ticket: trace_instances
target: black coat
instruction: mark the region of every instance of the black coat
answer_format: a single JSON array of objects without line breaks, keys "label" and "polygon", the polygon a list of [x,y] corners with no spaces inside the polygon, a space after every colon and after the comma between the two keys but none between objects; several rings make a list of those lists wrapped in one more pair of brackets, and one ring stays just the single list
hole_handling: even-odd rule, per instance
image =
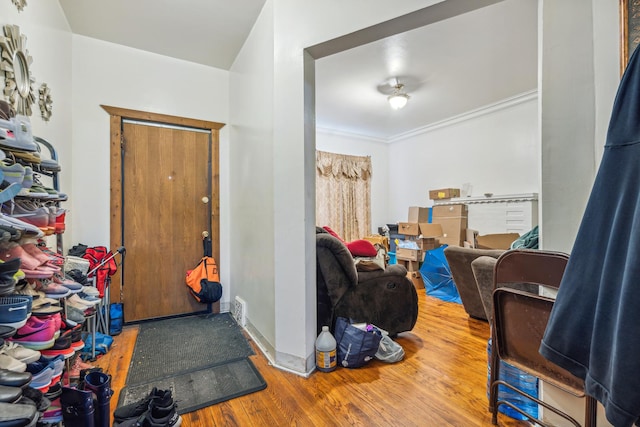
[{"label": "black coat", "polygon": [[585,380],[586,393],[594,397],[604,405],[607,418],[614,426],[631,426],[640,416],[640,55],[636,49],[621,82],[614,104],[603,155],[590,197],[557,297],[540,350],[543,356]]}]

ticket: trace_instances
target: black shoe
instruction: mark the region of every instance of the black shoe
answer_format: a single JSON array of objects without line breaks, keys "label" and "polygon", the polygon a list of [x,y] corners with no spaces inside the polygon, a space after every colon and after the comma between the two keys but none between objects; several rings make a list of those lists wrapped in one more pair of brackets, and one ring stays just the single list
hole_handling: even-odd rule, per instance
[{"label": "black shoe", "polygon": [[152,399],[147,410],[147,411],[137,418],[130,419],[120,422],[116,421],[113,427],[179,427],[182,422],[182,418],[176,413],[176,405],[174,404],[167,408],[160,408],[155,405],[155,401]]},{"label": "black shoe", "polygon": [[50,406],[51,402],[42,392],[34,388],[30,387],[26,387],[23,391],[23,397],[30,399],[34,403],[36,407],[39,412],[43,412]]},{"label": "black shoe", "polygon": [[171,390],[158,390],[155,386],[150,393],[139,401],[119,407],[114,412],[114,421],[121,421],[139,417],[148,411],[151,402],[153,401],[156,409],[160,411],[168,411],[173,408],[174,402],[172,396]]},{"label": "black shoe", "polygon": [[7,403],[16,403],[22,396],[23,392],[22,388],[18,387],[13,387],[0,385],[0,402]]},{"label": "black shoe", "polygon": [[25,386],[29,384],[32,378],[32,374],[28,372],[16,372],[5,369],[0,369],[0,385],[8,386],[13,387],[21,387]]},{"label": "black shoe", "polygon": [[38,413],[35,406],[29,405],[4,403],[0,403],[0,425],[6,425],[18,427],[34,425],[36,422],[38,417]]}]

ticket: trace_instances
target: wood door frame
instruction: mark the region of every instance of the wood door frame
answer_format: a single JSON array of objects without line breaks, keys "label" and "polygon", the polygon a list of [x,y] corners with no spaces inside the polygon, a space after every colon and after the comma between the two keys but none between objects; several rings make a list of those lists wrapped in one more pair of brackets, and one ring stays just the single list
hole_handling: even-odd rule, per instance
[{"label": "wood door frame", "polygon": [[[100,105],[110,116],[110,240],[111,248],[117,248],[123,245],[122,227],[123,223],[122,212],[122,137],[122,120],[127,119],[145,121],[206,130],[211,132],[211,195],[210,199],[211,211],[212,256],[219,262],[220,248],[220,212],[219,189],[219,130],[226,125],[221,123],[122,108],[104,105]],[[117,274],[112,277],[112,284],[116,289],[121,290],[121,275]],[[121,302],[121,292],[110,292],[110,302]]]}]

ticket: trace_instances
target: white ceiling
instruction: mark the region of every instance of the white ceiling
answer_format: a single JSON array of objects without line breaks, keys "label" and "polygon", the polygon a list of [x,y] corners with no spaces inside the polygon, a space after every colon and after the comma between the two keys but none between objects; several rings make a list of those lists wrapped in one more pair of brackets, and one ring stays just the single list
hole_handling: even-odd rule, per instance
[{"label": "white ceiling", "polygon": [[[536,89],[537,85],[537,0],[508,0],[363,46],[339,53],[316,61],[316,100],[317,126],[387,139],[409,132],[448,118]],[[386,101],[391,89],[387,82],[397,77],[411,97],[405,109],[392,110]]]},{"label": "white ceiling", "polygon": [[[537,89],[537,0],[506,0],[499,3],[382,40],[320,59],[316,63],[316,106],[317,126],[387,140],[457,115]],[[225,0],[59,0],[74,33],[226,70],[230,68],[260,12],[265,0],[236,0],[231,3]],[[407,106],[401,110],[392,110],[385,101],[390,88],[384,85],[397,76],[411,97]]]},{"label": "white ceiling", "polygon": [[126,46],[227,70],[230,68],[237,54],[254,24],[266,0],[70,0],[69,0],[58,0],[74,33]]}]

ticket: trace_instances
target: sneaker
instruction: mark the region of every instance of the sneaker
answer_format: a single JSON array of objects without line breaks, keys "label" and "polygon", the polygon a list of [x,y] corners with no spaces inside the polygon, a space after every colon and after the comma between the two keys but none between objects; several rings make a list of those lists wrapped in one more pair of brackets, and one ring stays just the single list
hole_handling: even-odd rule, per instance
[{"label": "sneaker", "polygon": [[174,404],[171,390],[160,390],[154,387],[149,394],[140,400],[124,406],[118,407],[113,413],[115,421],[122,421],[139,417],[149,410],[149,407],[152,401],[155,403],[155,407],[166,412],[170,411]]},{"label": "sneaker", "polygon": [[67,313],[66,314],[67,319],[72,321],[78,324],[80,324],[84,323],[85,319],[85,318],[83,310],[77,308],[71,305],[67,305],[66,308]]},{"label": "sneaker", "polygon": [[6,226],[12,227],[16,229],[20,232],[22,237],[37,238],[44,236],[44,232],[38,228],[28,223],[4,214],[0,214],[0,224]]},{"label": "sneaker", "polygon": [[3,369],[15,372],[24,372],[27,366],[26,364],[12,357],[5,354],[0,353],[0,369]]},{"label": "sneaker", "polygon": [[45,392],[44,397],[52,401],[59,397],[62,393],[62,386],[60,382],[56,383],[52,384],[47,392]]},{"label": "sneaker", "polygon": [[76,294],[75,294],[68,298],[67,297],[67,302],[70,302],[74,304],[79,307],[83,306],[87,308],[93,307],[100,303],[100,299],[87,300],[82,298]]},{"label": "sneaker", "polygon": [[37,317],[31,316],[23,327],[17,330],[15,334],[10,340],[22,345],[27,348],[34,350],[43,350],[52,347],[55,341],[55,324],[50,320],[41,320]]},{"label": "sneaker", "polygon": [[17,218],[32,225],[37,227],[46,234],[49,232],[49,212],[48,208],[40,206],[29,200],[25,200],[19,201],[17,200],[13,203],[8,203],[3,205],[2,210],[3,213],[12,217]]},{"label": "sneaker", "polygon": [[21,185],[23,184],[25,175],[25,167],[18,163],[12,163],[7,159],[0,162],[0,169],[4,176],[4,180],[11,183],[17,183]]},{"label": "sneaker", "polygon": [[114,426],[127,427],[179,427],[182,422],[181,416],[177,414],[175,402],[168,408],[161,408],[157,406],[155,401],[151,399],[147,410],[143,414],[136,418],[133,418],[114,423]]},{"label": "sneaker", "polygon": [[41,353],[38,351],[29,349],[17,343],[10,341],[5,341],[3,346],[0,349],[0,354],[5,354],[26,364],[35,362],[40,359]]},{"label": "sneaker", "polygon": [[47,358],[59,356],[62,356],[66,359],[72,357],[76,351],[71,347],[71,336],[61,336],[55,340],[53,346],[47,349],[41,350],[41,354]]},{"label": "sneaker", "polygon": [[59,273],[55,273],[53,277],[54,283],[58,284],[67,288],[74,294],[82,292],[84,286],[72,280],[68,279]]},{"label": "sneaker", "polygon": [[90,286],[83,286],[82,290],[82,294],[83,293],[90,296],[97,297],[100,295],[99,291],[96,287]]},{"label": "sneaker", "polygon": [[45,409],[39,419],[38,424],[42,423],[45,424],[55,424],[63,422],[62,409],[59,397],[50,402],[49,406]]},{"label": "sneaker", "polygon": [[72,293],[67,287],[60,285],[48,280],[41,280],[40,283],[40,290],[45,293],[46,297],[54,299],[60,299],[65,298],[72,294]]},{"label": "sneaker", "polygon": [[60,355],[55,356],[51,357],[43,354],[39,361],[43,363],[47,364],[53,367],[53,372],[51,381],[52,385],[60,381],[64,371],[66,365],[65,360],[66,360],[64,356]]},{"label": "sneaker", "polygon": [[26,371],[32,374],[32,378],[29,385],[34,388],[46,394],[51,384],[54,372],[54,365],[41,358],[41,360],[35,362],[27,365]]}]

